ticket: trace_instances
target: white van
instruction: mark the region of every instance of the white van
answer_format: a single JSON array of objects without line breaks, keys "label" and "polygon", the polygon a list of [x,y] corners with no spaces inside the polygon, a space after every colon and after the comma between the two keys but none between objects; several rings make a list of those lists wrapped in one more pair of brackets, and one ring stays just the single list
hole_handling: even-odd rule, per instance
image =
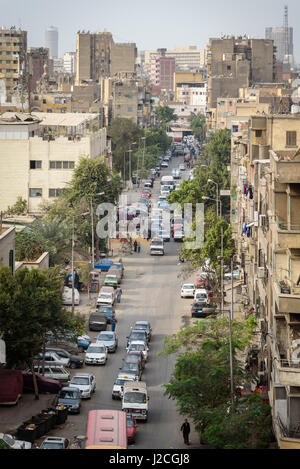
[{"label": "white van", "polygon": [[163,176],[160,181],[161,185],[174,185],[174,180],[173,176],[169,176],[171,175],[167,176]]},{"label": "white van", "polygon": [[208,303],[208,294],[206,290],[204,289],[196,289],[195,292],[194,296],[194,300],[198,300],[199,301]]},{"label": "white van", "polygon": [[[63,291],[62,298],[62,304],[65,305],[72,305],[72,288],[66,287],[65,286]],[[80,295],[78,290],[76,289],[74,289],[74,305],[79,305],[80,301]]]},{"label": "white van", "polygon": [[147,421],[148,417],[148,406],[149,396],[148,396],[146,383],[141,381],[138,382],[125,382],[124,387],[124,393],[122,401],[122,410],[132,415],[136,419]]},{"label": "white van", "polygon": [[164,243],[163,239],[156,237],[151,240],[150,249],[150,254],[153,255],[164,255]]}]

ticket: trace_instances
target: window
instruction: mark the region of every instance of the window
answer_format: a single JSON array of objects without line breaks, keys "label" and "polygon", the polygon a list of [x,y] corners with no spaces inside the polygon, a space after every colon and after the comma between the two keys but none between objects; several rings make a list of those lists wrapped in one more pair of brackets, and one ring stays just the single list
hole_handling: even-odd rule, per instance
[{"label": "window", "polygon": [[286,134],[286,146],[290,146],[295,147],[297,144],[297,132],[295,131],[287,131]]},{"label": "window", "polygon": [[42,197],[42,188],[30,188],[29,191],[29,196],[32,197]]},{"label": "window", "polygon": [[61,193],[62,189],[49,189],[49,198],[55,197],[59,197],[59,196]]},{"label": "window", "polygon": [[31,160],[30,163],[30,169],[41,169],[42,167],[42,161],[35,160]]},{"label": "window", "polygon": [[231,70],[231,66],[229,65],[227,65],[227,70],[230,71]]},{"label": "window", "polygon": [[256,130],[255,133],[255,137],[258,138],[262,136],[262,130]]},{"label": "window", "polygon": [[132,106],[128,106],[128,112],[132,112],[133,110]]},{"label": "window", "polygon": [[49,169],[74,169],[75,165],[75,162],[73,161],[50,161],[49,165]]}]

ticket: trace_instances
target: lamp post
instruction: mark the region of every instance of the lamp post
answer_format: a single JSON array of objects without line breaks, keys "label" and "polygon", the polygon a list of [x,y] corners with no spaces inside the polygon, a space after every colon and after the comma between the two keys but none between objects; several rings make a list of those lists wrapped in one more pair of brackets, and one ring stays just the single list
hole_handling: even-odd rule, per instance
[{"label": "lamp post", "polygon": [[[218,216],[222,217],[222,203],[220,198],[219,200],[217,199],[212,198],[205,196],[203,196],[202,199],[205,200],[211,200],[216,201],[216,205],[217,215]],[[220,205],[220,210],[218,207],[219,203]]]},{"label": "lamp post", "polygon": [[212,183],[216,185],[216,199],[217,203],[216,201],[217,207],[217,216],[219,215],[218,211],[218,207],[219,193],[219,187],[218,183],[217,183],[211,179],[209,178],[207,181],[207,182]]},{"label": "lamp post", "polygon": [[144,168],[145,153],[146,145],[146,137],[141,137],[141,140],[144,140],[143,153],[142,164],[142,168]]}]

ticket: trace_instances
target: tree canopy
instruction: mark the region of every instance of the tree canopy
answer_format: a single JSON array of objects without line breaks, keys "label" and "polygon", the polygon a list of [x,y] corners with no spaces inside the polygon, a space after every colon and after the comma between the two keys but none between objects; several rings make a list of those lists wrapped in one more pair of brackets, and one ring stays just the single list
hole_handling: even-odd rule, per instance
[{"label": "tree canopy", "polygon": [[166,105],[162,105],[164,106],[160,106],[156,107],[155,112],[156,115],[158,120],[162,125],[167,124],[172,121],[174,121],[178,120],[178,117],[175,113],[174,109],[173,109]]}]

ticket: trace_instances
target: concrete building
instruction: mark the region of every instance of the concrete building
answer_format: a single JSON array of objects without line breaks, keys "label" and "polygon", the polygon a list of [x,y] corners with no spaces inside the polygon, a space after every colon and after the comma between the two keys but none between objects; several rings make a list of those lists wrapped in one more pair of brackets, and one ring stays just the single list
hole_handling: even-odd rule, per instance
[{"label": "concrete building", "polygon": [[[176,65],[176,71],[189,72],[196,72],[205,68],[206,62],[206,51],[197,49],[197,46],[189,46],[185,47],[176,47],[171,50],[165,50],[165,57],[174,57]],[[158,58],[160,54],[159,54],[157,50],[146,50],[143,54],[143,65],[145,72],[150,73],[151,58]]]},{"label": "concrete building", "polygon": [[92,34],[88,32],[77,32],[76,59],[76,86],[90,80],[98,82],[102,78],[113,76],[120,72],[135,72],[135,67],[137,55],[136,45],[133,43],[114,43],[112,34],[108,32],[101,32]]},{"label": "concrete building", "polygon": [[203,74],[199,72],[195,73],[187,72],[175,72],[174,77],[174,101],[179,102],[186,105],[197,107],[202,114],[206,114],[207,98],[207,84],[203,78]]},{"label": "concrete building", "polygon": [[[293,54],[294,47],[293,40],[293,28],[291,27],[288,28],[287,32],[284,27],[269,27],[265,29],[265,39],[273,40],[276,48],[276,60],[281,63],[285,63],[284,62],[293,58]],[[287,40],[287,48],[287,52],[286,49],[286,42]],[[293,59],[290,64],[293,65]],[[288,38],[286,39],[286,33]]]},{"label": "concrete building", "polygon": [[208,109],[216,108],[217,98],[229,97],[237,98],[239,89],[257,83],[273,83],[275,76],[275,66],[274,45],[272,40],[228,37],[220,39],[210,39],[207,48],[207,67],[208,89]]},{"label": "concrete building", "polygon": [[64,55],[63,60],[63,64],[64,72],[69,74],[71,75],[75,75],[76,56],[76,52],[66,52]]},{"label": "concrete building", "polygon": [[175,57],[166,56],[166,49],[158,49],[158,56],[152,56],[150,60],[150,71],[149,78],[150,84],[154,86],[160,93],[164,90],[168,92],[169,91],[173,90],[174,86],[175,61]]},{"label": "concrete building", "polygon": [[29,214],[38,214],[41,202],[53,200],[72,178],[73,170],[83,155],[92,158],[97,158],[106,156],[106,129],[99,126],[100,116],[95,114],[65,113],[67,114],[40,113],[24,114],[6,113],[0,117],[0,210],[4,211],[15,203],[18,195],[27,201]]},{"label": "concrete building", "polygon": [[6,98],[8,102],[11,102],[12,95],[16,87],[20,82],[21,73],[25,76],[27,69],[26,55],[27,49],[27,31],[18,30],[14,27],[6,30],[3,26],[0,30],[0,83],[2,82],[5,89]]},{"label": "concrete building", "polygon": [[32,48],[28,48],[27,55],[28,65],[28,69],[30,88],[30,92],[36,92],[37,87],[37,83],[41,78],[43,74],[45,69],[45,65],[48,66],[49,60],[49,49],[44,48],[40,47],[39,48],[35,47],[30,47]]},{"label": "concrete building", "polygon": [[51,26],[46,30],[45,35],[45,47],[49,49],[49,52],[50,58],[57,58],[59,57],[58,52],[58,30],[55,26]]},{"label": "concrete building", "polygon": [[300,315],[300,289],[299,285],[300,247],[300,114],[278,114],[274,115],[258,115],[250,117],[247,128],[234,133],[232,139],[231,189],[232,193],[231,218],[232,229],[235,235],[237,251],[243,273],[244,283],[242,289],[246,302],[255,313],[259,323],[257,341],[251,345],[250,356],[256,367],[262,383],[266,385],[272,410],[274,431],[280,448],[300,449]]}]

